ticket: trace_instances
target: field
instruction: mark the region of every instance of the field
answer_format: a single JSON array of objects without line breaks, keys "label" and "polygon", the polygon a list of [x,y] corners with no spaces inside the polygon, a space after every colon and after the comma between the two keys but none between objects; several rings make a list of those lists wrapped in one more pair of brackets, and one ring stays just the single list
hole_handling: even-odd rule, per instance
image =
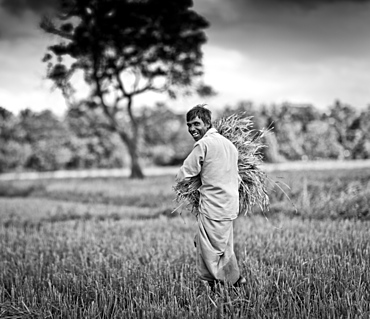
[{"label": "field", "polygon": [[271,186],[271,210],[263,213],[256,208],[254,212],[237,219],[235,223],[235,249],[241,269],[248,282],[244,288],[221,287],[214,293],[196,277],[193,239],[196,227],[194,218],[184,207],[171,214],[174,208],[173,175],[148,177],[144,180],[134,181],[124,178],[73,179],[0,182],[0,318],[233,318],[370,318],[370,171],[366,169],[268,173],[273,180],[279,181],[281,187]]}]

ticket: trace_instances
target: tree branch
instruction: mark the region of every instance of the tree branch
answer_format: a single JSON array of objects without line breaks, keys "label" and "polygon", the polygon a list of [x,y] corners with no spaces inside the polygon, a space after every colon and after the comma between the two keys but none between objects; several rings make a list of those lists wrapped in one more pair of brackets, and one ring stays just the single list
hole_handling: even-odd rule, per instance
[{"label": "tree branch", "polygon": [[73,36],[69,33],[63,31],[57,28],[49,18],[45,17],[44,16],[40,24],[40,28],[44,30],[45,32],[59,36],[65,39],[72,40],[73,40]]},{"label": "tree branch", "polygon": [[128,96],[134,96],[142,93],[149,90],[155,90],[155,87],[152,86],[152,82],[150,79],[146,85],[139,89],[135,90],[134,90],[130,93],[126,95]]},{"label": "tree branch", "polygon": [[137,135],[138,127],[136,119],[133,114],[132,109],[132,96],[128,96],[127,99],[128,99],[127,106],[127,110],[131,121],[133,125],[134,134],[135,138]]},{"label": "tree branch", "polygon": [[135,81],[133,87],[133,91],[136,91],[139,84],[140,78],[140,72],[136,70],[133,71],[133,72],[135,76]]},{"label": "tree branch", "polygon": [[116,69],[115,73],[118,85],[120,90],[121,90],[122,94],[122,95],[126,97],[127,95],[127,93],[125,89],[124,84],[120,76],[120,70]]},{"label": "tree branch", "polygon": [[104,95],[100,82],[100,78],[98,74],[97,75],[98,69],[98,59],[94,53],[93,55],[93,76],[96,86],[96,93],[100,100],[104,112],[108,118],[111,123],[112,127],[118,128],[118,125],[115,118],[111,113],[108,106],[105,102],[104,99]]}]

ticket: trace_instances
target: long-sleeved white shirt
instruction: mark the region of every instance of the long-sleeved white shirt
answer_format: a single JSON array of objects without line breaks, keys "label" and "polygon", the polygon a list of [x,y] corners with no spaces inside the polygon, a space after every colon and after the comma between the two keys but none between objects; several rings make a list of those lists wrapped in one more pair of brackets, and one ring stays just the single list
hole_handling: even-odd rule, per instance
[{"label": "long-sleeved white shirt", "polygon": [[235,146],[227,139],[218,133],[215,128],[210,128],[200,140],[195,143],[192,151],[185,160],[176,178],[178,181],[190,178],[200,174],[202,184],[200,188],[200,197],[199,212],[209,219],[218,221],[225,220],[232,220],[236,218],[238,214],[239,204],[239,197],[238,152]]}]

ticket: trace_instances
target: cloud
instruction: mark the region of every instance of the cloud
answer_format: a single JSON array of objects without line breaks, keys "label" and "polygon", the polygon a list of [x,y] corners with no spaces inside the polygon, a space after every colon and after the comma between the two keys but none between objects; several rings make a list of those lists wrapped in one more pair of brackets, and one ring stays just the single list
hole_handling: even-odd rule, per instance
[{"label": "cloud", "polygon": [[22,17],[10,14],[4,11],[0,11],[0,41],[9,41],[14,42],[23,39],[31,39],[41,32],[38,28],[39,20],[40,18],[31,12],[23,13]]},{"label": "cloud", "polygon": [[205,52],[205,81],[214,87],[219,93],[216,99],[217,103],[223,106],[227,104],[232,105],[239,100],[251,100],[258,105],[263,104],[288,102],[297,103],[311,103],[317,107],[324,108],[331,104],[334,100],[339,99],[359,107],[365,106],[369,101],[368,84],[370,80],[370,76],[367,71],[370,66],[370,60],[332,59],[330,61],[305,63],[297,62],[293,63],[287,62],[276,64],[272,61],[265,60],[261,61],[252,57],[229,48],[223,48],[208,46]]},{"label": "cloud", "polygon": [[39,25],[42,14],[54,14],[57,3],[57,0],[0,0],[0,41],[16,41],[20,39],[28,39],[38,37],[41,32]]},{"label": "cloud", "polygon": [[[222,0],[198,0],[195,4],[198,11],[210,21],[211,26],[208,32],[209,44],[216,45],[247,53],[255,58],[262,60],[274,60],[278,63],[288,60],[293,62],[298,60],[309,62],[328,59],[333,56],[338,57],[347,57],[360,58],[370,55],[370,27],[368,21],[370,11],[370,0],[359,0],[355,1],[343,0],[327,0],[321,1],[309,0],[313,3],[317,3],[320,7],[310,10],[292,4],[293,0],[230,0],[226,2]],[[365,5],[358,5],[362,2],[369,2]],[[308,1],[302,0],[297,3],[305,3]]]},{"label": "cloud", "polygon": [[[292,6],[299,7],[305,9],[312,9],[317,8],[324,5],[333,5],[345,3],[362,4],[370,2],[370,0],[249,0],[249,2],[256,5],[279,6]],[[236,2],[242,3],[244,2],[240,0],[236,0]],[[248,0],[246,2],[243,3],[248,3]]]},{"label": "cloud", "polygon": [[57,0],[2,0],[0,3],[1,7],[8,12],[16,15],[20,15],[27,11],[32,11],[32,12],[41,14],[48,11],[49,10],[55,8],[57,4]]},{"label": "cloud", "polygon": [[362,5],[370,2],[370,0],[232,0],[227,3],[232,3],[232,5],[240,9],[247,9],[252,7],[259,8],[270,8],[274,9],[279,8],[287,8],[287,7],[304,9],[319,9],[320,7],[330,5],[335,6],[341,4],[347,4]]},{"label": "cloud", "polygon": [[369,7],[370,0],[230,0],[226,1],[222,0],[195,0],[195,9],[206,16],[210,20],[211,24],[219,26],[220,28],[229,27],[242,24],[251,24],[263,20],[267,23],[271,20],[276,21],[280,18],[284,19],[288,16],[293,14],[299,17],[303,16],[309,13],[323,9],[327,11],[331,10],[335,12],[338,8],[345,8],[361,10],[365,6]]}]

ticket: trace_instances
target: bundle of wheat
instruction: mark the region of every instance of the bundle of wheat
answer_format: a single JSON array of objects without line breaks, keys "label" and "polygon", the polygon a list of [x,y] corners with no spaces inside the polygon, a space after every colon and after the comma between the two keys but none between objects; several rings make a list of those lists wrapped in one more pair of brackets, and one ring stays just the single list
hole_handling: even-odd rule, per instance
[{"label": "bundle of wheat", "polygon": [[[233,143],[238,151],[238,166],[240,179],[239,194],[239,214],[243,213],[245,214],[249,212],[253,206],[258,205],[263,211],[269,208],[269,198],[267,192],[267,175],[259,167],[262,163],[262,156],[261,151],[265,146],[263,142],[263,137],[270,131],[266,129],[260,130],[254,130],[253,127],[252,117],[247,117],[243,113],[232,115],[218,120],[213,123],[213,127],[222,135]],[[181,206],[185,203],[190,204],[192,213],[197,214],[198,210],[201,180],[199,175],[188,180],[177,182],[174,188],[176,195],[176,200]]]}]

